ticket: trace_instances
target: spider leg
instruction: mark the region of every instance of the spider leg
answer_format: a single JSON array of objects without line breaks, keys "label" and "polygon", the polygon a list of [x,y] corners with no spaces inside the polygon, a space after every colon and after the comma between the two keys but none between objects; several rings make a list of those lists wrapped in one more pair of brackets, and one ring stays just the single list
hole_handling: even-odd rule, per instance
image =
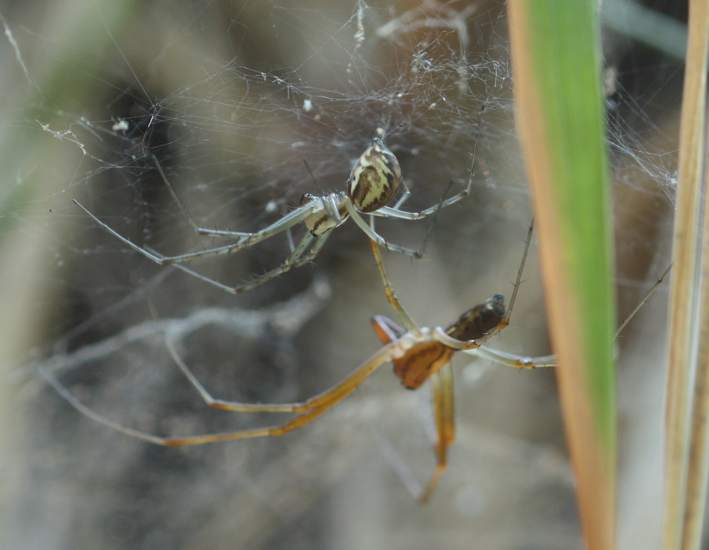
[{"label": "spider leg", "polygon": [[433,338],[439,342],[452,349],[457,350],[469,355],[482,357],[502,365],[517,368],[530,368],[551,367],[556,366],[554,355],[532,357],[519,355],[497,350],[482,344],[483,341],[496,333],[490,333],[482,340],[476,340],[462,341],[452,337],[445,332],[442,327],[436,327],[433,331]]},{"label": "spider leg", "polygon": [[214,397],[198,379],[177,351],[175,343],[172,337],[166,334],[165,341],[166,347],[173,360],[183,374],[199,394],[206,405],[211,408],[218,410],[253,413],[301,413],[306,412],[312,408],[307,402],[299,402],[278,404],[256,403],[244,403],[219,399]]},{"label": "spider leg", "polygon": [[244,232],[233,230],[210,228],[205,227],[201,226],[195,226],[195,231],[200,235],[213,237],[217,237],[240,238],[247,239],[255,234],[251,232]]},{"label": "spider leg", "polygon": [[294,252],[295,248],[295,244],[292,232],[292,228],[288,228],[286,231],[286,236],[289,249],[291,253]]},{"label": "spider leg", "polygon": [[173,346],[169,351],[179,367],[210,408],[229,411],[253,413],[296,413],[301,414],[325,407],[327,408],[347,397],[382,365],[400,356],[413,346],[421,337],[408,333],[399,339],[384,346],[364,363],[358,367],[338,383],[326,390],[306,400],[298,402],[276,404],[256,403],[247,403],[215,399],[197,379],[184,362],[175,351]]},{"label": "spider leg", "polygon": [[231,288],[231,292],[237,294],[245,292],[257,287],[295,268],[297,268],[315,259],[329,237],[331,232],[329,232],[316,236],[309,232],[307,233],[295,248],[288,258],[279,266],[257,277],[251,281]]},{"label": "spider leg", "polygon": [[672,268],[672,263],[670,263],[637,305],[619,326],[616,331],[615,338],[617,339],[629,323],[646,303],[662,283],[666,277],[670,272]]},{"label": "spider leg", "polygon": [[[533,368],[552,367],[556,366],[554,355],[540,356],[523,356],[501,351],[482,345],[480,341],[474,340],[464,342],[451,337],[439,327],[434,330],[434,338],[448,347],[462,351],[469,355],[481,357],[505,366],[517,368]],[[407,330],[416,330],[416,325],[412,318],[398,299],[384,266],[380,250],[377,244],[370,240],[370,247],[382,281],[387,299],[390,304],[397,312]],[[525,247],[524,258],[526,258],[531,237],[529,232]],[[518,273],[517,287],[521,282],[522,269]]]},{"label": "spider leg", "polygon": [[504,320],[500,325],[498,332],[509,325],[511,316],[522,281],[522,279],[532,239],[534,227],[534,218],[532,218],[527,233],[522,258],[519,265],[512,293]]},{"label": "spider leg", "polygon": [[156,155],[152,154],[152,158],[158,172],[173,200],[179,209],[197,234],[222,237],[248,237],[251,233],[228,230],[212,229],[199,226],[192,217],[172,185]]},{"label": "spider leg", "polygon": [[[424,503],[429,499],[447,468],[448,447],[453,443],[455,436],[454,397],[454,380],[452,367],[449,363],[431,376],[431,384],[437,439],[435,448],[436,466],[429,481],[418,496],[419,502]],[[384,266],[383,261],[379,247],[375,241],[370,240],[370,247],[382,281],[387,299],[391,306],[396,310],[407,330],[416,330],[415,322],[400,302],[394,290]],[[395,340],[403,329],[385,317],[378,316],[373,319],[375,330],[380,338],[385,341]]]},{"label": "spider leg", "polygon": [[387,300],[397,313],[402,322],[407,330],[414,330],[417,328],[414,320],[398,299],[384,266],[379,245],[374,241],[370,239],[370,248],[382,282]]},{"label": "spider leg", "polygon": [[124,426],[100,414],[84,404],[53,376],[50,372],[43,368],[38,369],[39,373],[70,406],[90,419],[125,435],[151,443],[166,446],[198,445],[261,437],[279,436],[307,425],[354,392],[359,386],[381,366],[400,356],[422,338],[419,334],[409,334],[396,341],[381,348],[340,382],[327,390],[297,405],[301,406],[298,410],[307,411],[284,423],[260,428],[240,430],[231,432],[204,434],[181,437],[165,437]]},{"label": "spider leg", "polygon": [[472,185],[470,181],[464,190],[442,201],[423,210],[416,212],[405,211],[399,209],[398,204],[393,207],[384,206],[371,213],[375,216],[408,220],[419,220],[424,219],[436,213],[440,208],[444,208],[452,205],[458,202],[467,196],[470,192]]},{"label": "spider leg", "polygon": [[[308,232],[293,251],[286,261],[280,266],[243,285],[232,286],[221,282],[213,278],[209,277],[182,264],[174,264],[173,267],[188,274],[189,275],[218,288],[228,293],[236,295],[257,287],[265,283],[281,274],[293,269],[301,266],[315,258],[326,241],[329,234],[322,235],[316,238],[315,243],[307,254],[303,253],[313,241]],[[149,253],[158,254],[151,247],[145,247]]]},{"label": "spider leg", "polygon": [[412,193],[408,186],[406,184],[402,178],[401,183],[403,187],[404,191],[402,195],[393,206],[394,209],[399,209],[410,197]]},{"label": "spider leg", "polygon": [[465,350],[462,352],[468,355],[480,357],[494,362],[501,365],[515,368],[526,369],[556,367],[556,360],[554,355],[538,356],[526,356],[509,353],[482,345],[477,348]]},{"label": "spider leg", "polygon": [[387,344],[400,338],[406,331],[393,321],[384,316],[376,315],[370,319],[370,321],[377,336],[383,344]]},{"label": "spider leg", "polygon": [[436,466],[428,483],[418,498],[419,502],[423,503],[427,502],[437,486],[440,479],[447,469],[448,457],[448,449],[455,439],[454,390],[454,377],[452,367],[449,363],[431,376],[431,384],[437,440],[435,448]]},{"label": "spider leg", "polygon": [[349,201],[345,202],[345,206],[350,216],[362,231],[372,240],[381,246],[393,252],[397,252],[405,255],[417,258],[421,258],[421,252],[388,242],[371,228],[352,204]]},{"label": "spider leg", "polygon": [[[312,202],[302,206],[291,212],[265,228],[255,233],[238,233],[239,238],[237,242],[171,256],[152,251],[135,243],[119,233],[96,216],[75,199],[73,202],[80,208],[100,227],[129,247],[159,265],[168,265],[188,262],[205,257],[234,253],[254,245],[286,230],[301,222],[312,213],[323,208],[320,204]],[[228,231],[222,234],[229,235]]]},{"label": "spider leg", "polygon": [[[524,356],[510,353],[494,349],[484,345],[480,345],[478,349],[472,349],[463,352],[467,354],[479,356],[503,365],[518,368],[531,368],[552,367],[556,367],[556,360],[554,355],[538,356]],[[670,271],[671,263],[663,272],[656,282],[654,283],[637,305],[619,326],[616,332],[616,340],[622,331],[629,323],[662,283]],[[433,336],[441,341],[437,334]]]},{"label": "spider leg", "polygon": [[[185,265],[178,263],[171,266],[193,277],[228,293],[235,294],[235,293],[232,287],[213,278],[207,276],[190,268]],[[146,247],[146,250],[154,253],[153,249]]]}]

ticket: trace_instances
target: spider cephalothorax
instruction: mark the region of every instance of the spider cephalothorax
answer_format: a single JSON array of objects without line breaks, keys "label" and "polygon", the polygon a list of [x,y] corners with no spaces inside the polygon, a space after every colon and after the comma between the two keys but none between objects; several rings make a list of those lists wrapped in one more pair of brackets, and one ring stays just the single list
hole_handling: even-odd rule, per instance
[{"label": "spider cephalothorax", "polygon": [[301,204],[306,204],[312,201],[319,201],[322,205],[322,210],[316,212],[305,218],[303,222],[312,235],[316,236],[321,236],[343,224],[349,217],[345,204],[347,197],[343,192],[338,192],[323,196],[317,196],[310,193],[305,193],[301,200]]},{"label": "spider cephalothorax", "polygon": [[[392,361],[395,374],[406,389],[417,389],[432,375],[450,362],[452,355],[460,349],[434,339],[413,345],[403,356]],[[504,299],[501,294],[495,294],[483,302],[466,311],[444,330],[445,334],[460,342],[470,342],[482,340],[504,326],[506,321]],[[375,316],[372,320],[373,327],[380,340],[385,344],[400,338],[407,331],[391,320],[383,316]]]}]

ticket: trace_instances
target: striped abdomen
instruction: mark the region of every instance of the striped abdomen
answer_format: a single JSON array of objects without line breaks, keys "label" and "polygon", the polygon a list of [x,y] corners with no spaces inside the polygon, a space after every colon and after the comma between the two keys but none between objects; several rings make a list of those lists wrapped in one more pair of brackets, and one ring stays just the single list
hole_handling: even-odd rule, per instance
[{"label": "striped abdomen", "polygon": [[357,209],[362,212],[371,212],[389,204],[397,193],[401,180],[401,169],[397,158],[384,144],[378,137],[369,148],[365,150],[353,167],[348,180],[348,195]]}]

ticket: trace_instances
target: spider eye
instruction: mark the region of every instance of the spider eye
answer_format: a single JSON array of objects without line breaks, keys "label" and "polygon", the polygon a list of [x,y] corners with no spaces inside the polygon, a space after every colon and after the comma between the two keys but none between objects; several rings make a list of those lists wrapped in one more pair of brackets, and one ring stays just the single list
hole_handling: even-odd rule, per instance
[{"label": "spider eye", "polygon": [[314,197],[314,195],[310,193],[305,193],[301,196],[300,203],[301,206],[311,201]]}]

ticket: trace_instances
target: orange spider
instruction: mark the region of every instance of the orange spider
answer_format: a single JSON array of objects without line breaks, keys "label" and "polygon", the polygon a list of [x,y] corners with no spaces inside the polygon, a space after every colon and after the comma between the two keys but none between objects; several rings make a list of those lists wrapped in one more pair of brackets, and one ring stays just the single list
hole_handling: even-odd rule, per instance
[{"label": "orange spider", "polygon": [[530,358],[505,353],[482,346],[482,341],[507,326],[520,283],[531,236],[531,228],[509,308],[505,308],[503,295],[497,294],[462,314],[459,319],[447,327],[419,328],[400,304],[386,274],[377,242],[371,241],[372,251],[386,290],[387,299],[399,313],[406,327],[402,328],[386,317],[378,316],[373,319],[374,329],[384,345],[338,384],[304,401],[278,404],[262,403],[246,403],[215,398],[196,377],[180,356],[170,340],[166,341],[168,350],[176,364],[209,407],[217,410],[251,413],[292,413],[296,417],[277,425],[228,432],[182,436],[161,436],[128,427],[103,416],[83,403],[45,369],[39,372],[71,406],[89,418],[121,433],[150,443],[172,447],[232,441],[259,437],[280,436],[307,425],[350,395],[370,376],[386,363],[393,362],[395,372],[406,388],[415,389],[431,378],[438,440],[435,449],[437,465],[431,479],[419,498],[423,501],[427,500],[447,466],[447,450],[454,438],[454,410],[453,375],[449,362],[458,350],[477,354],[503,364],[519,368],[529,368],[554,365],[552,357]]}]

